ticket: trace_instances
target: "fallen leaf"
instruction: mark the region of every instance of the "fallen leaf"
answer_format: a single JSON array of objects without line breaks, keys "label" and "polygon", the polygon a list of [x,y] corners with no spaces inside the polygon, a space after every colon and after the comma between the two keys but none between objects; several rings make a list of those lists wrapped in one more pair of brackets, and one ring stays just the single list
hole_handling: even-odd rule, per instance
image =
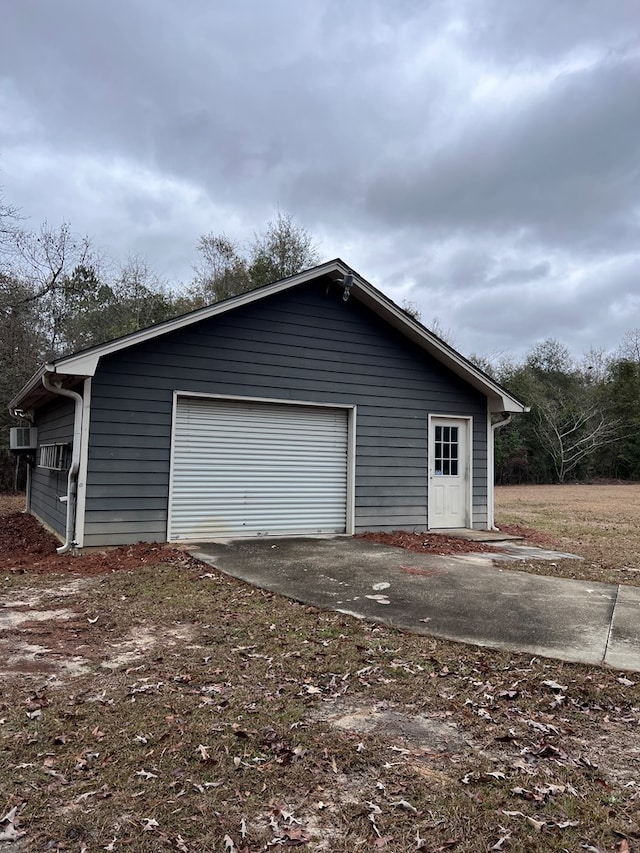
[{"label": "fallen leaf", "polygon": [[135,773],[136,776],[140,776],[146,780],[158,778],[158,775],[151,772],[147,771],[143,768]]},{"label": "fallen leaf", "polygon": [[88,791],[81,794],[76,797],[73,802],[76,804],[82,802],[90,797],[94,796],[100,792],[100,790],[91,790],[93,791]]},{"label": "fallen leaf", "polygon": [[391,807],[400,808],[410,812],[414,814],[418,814],[418,810],[412,805],[404,799],[399,800],[391,803]]},{"label": "fallen leaf", "polygon": [[557,681],[551,680],[541,681],[543,685],[548,687],[553,690],[556,690],[564,692],[568,689],[568,686],[559,684]]},{"label": "fallen leaf", "polygon": [[372,827],[374,831],[378,837],[379,839],[381,836],[381,834],[379,830],[375,821],[375,818],[373,813],[368,814],[368,818],[372,825]]},{"label": "fallen leaf", "polygon": [[293,842],[294,846],[307,842],[310,838],[305,829],[301,827],[287,827],[283,829],[283,835],[290,843]]},{"label": "fallen leaf", "polygon": [[9,824],[6,829],[0,830],[0,841],[7,841],[9,842],[14,841],[24,836],[27,833],[24,831],[16,831],[14,824]]},{"label": "fallen leaf", "polygon": [[[13,806],[0,820],[0,823],[14,823],[17,812],[17,806]],[[35,766],[33,765],[24,765],[27,766]]]}]

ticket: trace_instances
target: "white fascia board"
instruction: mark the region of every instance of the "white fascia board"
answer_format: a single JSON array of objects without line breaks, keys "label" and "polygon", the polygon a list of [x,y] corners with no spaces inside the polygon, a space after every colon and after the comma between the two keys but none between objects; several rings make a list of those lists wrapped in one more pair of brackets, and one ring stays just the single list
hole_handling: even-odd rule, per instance
[{"label": "white fascia board", "polygon": [[45,368],[41,367],[25,384],[18,394],[9,401],[8,406],[9,411],[13,414],[15,410],[21,411],[21,401],[33,390],[38,386],[41,385],[41,378],[45,372]]},{"label": "white fascia board", "polygon": [[152,327],[140,330],[118,339],[94,347],[89,350],[59,360],[52,366],[56,373],[60,374],[93,376],[101,357],[144,342],[252,303],[331,272],[346,273],[348,268],[340,261],[334,260],[269,285],[263,286],[240,295],[169,320]]},{"label": "white fascia board", "polygon": [[266,298],[321,276],[334,273],[338,276],[350,273],[354,275],[354,285],[351,290],[352,295],[388,322],[464,380],[487,396],[490,412],[525,412],[530,410],[445,343],[409,315],[338,258],[274,283],[150,327],[59,360],[41,369],[9,404],[14,409],[38,387],[44,372],[87,378],[95,375],[100,358],[113,353]]}]

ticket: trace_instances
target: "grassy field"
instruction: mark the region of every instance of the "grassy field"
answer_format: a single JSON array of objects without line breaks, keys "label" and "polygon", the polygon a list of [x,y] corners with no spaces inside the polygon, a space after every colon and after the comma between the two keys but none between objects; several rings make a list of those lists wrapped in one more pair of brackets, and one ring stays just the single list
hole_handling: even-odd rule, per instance
[{"label": "grassy field", "polygon": [[[4,570],[0,639],[0,834],[2,853],[29,851],[160,851],[242,853],[294,847],[309,851],[459,851],[630,851],[640,849],[640,678],[634,674],[498,652],[408,634],[297,604],[230,579],[192,560],[158,552],[157,563],[92,576]],[[549,495],[516,489],[499,492],[500,515],[514,524],[536,526],[552,535],[596,549],[608,504],[614,525],[621,523],[617,506],[591,494],[583,510],[598,519],[593,531],[577,514],[572,492],[561,490],[552,508]],[[624,564],[636,559],[633,543]]]},{"label": "grassy field", "polygon": [[524,566],[525,570],[578,578],[636,585],[640,584],[640,484],[622,485],[568,485],[500,487],[496,489],[496,521],[499,528],[517,526],[526,532],[534,530],[534,539],[543,533],[542,541],[585,558],[583,562],[563,561],[555,566],[538,564]]}]

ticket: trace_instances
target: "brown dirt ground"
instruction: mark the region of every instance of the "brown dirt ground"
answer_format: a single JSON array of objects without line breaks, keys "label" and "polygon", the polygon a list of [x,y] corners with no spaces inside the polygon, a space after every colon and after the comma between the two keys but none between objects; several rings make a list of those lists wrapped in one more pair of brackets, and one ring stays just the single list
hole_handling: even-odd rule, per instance
[{"label": "brown dirt ground", "polygon": [[117,571],[127,571],[146,565],[153,565],[161,562],[185,566],[194,561],[184,551],[159,544],[143,543],[118,547],[102,551],[90,551],[79,556],[70,554],[58,555],[55,550],[60,544],[54,535],[43,528],[34,517],[19,510],[24,506],[24,495],[0,495],[0,571],[12,573],[28,571],[33,574],[44,574],[52,572],[59,574],[92,575]]},{"label": "brown dirt ground", "polygon": [[[632,853],[639,848],[640,688],[635,675],[465,646],[397,632],[290,602],[217,573],[176,549],[160,545],[135,545],[75,557],[55,555],[57,541],[21,511],[23,497],[0,497],[0,567],[7,583],[0,643],[0,831],[16,830],[20,840],[0,846],[13,853],[41,850],[130,850],[134,853],[261,850],[297,846],[315,853],[384,849],[392,853],[497,850],[538,853],[585,849],[605,853]],[[575,543],[569,527],[558,532],[559,508],[547,509],[547,498],[521,493],[514,523]],[[414,534],[389,534],[388,542],[446,554],[447,538]],[[451,539],[451,547],[477,548],[476,544]]]}]

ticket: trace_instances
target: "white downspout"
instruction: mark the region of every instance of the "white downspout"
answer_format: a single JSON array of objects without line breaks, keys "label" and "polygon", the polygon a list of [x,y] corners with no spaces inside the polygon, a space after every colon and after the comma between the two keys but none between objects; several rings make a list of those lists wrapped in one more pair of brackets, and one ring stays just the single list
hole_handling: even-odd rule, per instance
[{"label": "white downspout", "polygon": [[491,464],[490,469],[492,478],[490,492],[489,523],[489,530],[498,531],[498,529],[495,525],[495,434],[497,430],[509,424],[513,415],[502,412],[503,419],[491,423],[491,442],[490,446],[491,460]]},{"label": "white downspout", "polygon": [[49,376],[46,372],[42,377],[42,384],[50,392],[73,399],[75,404],[73,441],[72,446],[72,459],[68,474],[68,480],[66,518],[65,540],[62,546],[56,549],[58,554],[65,554],[73,547],[77,489],[77,477],[80,459],[80,447],[82,427],[83,399],[81,395],[74,391],[61,387],[61,383],[52,384],[49,380]]}]

